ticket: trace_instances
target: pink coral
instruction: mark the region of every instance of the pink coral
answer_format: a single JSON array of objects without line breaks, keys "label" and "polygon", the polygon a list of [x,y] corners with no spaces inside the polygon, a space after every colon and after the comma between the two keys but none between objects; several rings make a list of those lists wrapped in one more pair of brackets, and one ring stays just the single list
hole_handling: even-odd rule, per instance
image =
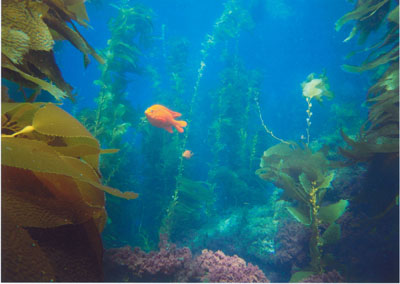
[{"label": "pink coral", "polygon": [[106,281],[158,282],[196,282],[200,281],[221,282],[269,282],[262,271],[257,266],[253,266],[250,262],[247,266],[245,261],[237,256],[230,257],[219,251],[216,252],[205,250],[197,258],[193,258],[190,249],[186,247],[182,248],[178,248],[173,244],[168,243],[165,238],[161,238],[159,246],[160,250],[146,253],[139,248],[132,249],[128,246],[107,250],[104,259],[105,264],[104,267]]},{"label": "pink coral", "polygon": [[301,264],[309,262],[308,258],[308,254],[309,230],[301,224],[297,222],[290,221],[285,223],[279,228],[275,238],[275,242],[277,245],[276,253],[275,257],[277,264],[295,266],[301,266]]},{"label": "pink coral", "polygon": [[[189,248],[176,248],[176,246],[172,244],[165,247],[161,247],[159,252],[153,251],[147,254],[139,248],[134,248],[133,250],[128,246],[121,248],[107,250],[105,256],[105,261],[106,265],[105,269],[106,273],[108,272],[113,281],[117,280],[122,281],[126,280],[133,281],[142,281],[167,282],[165,281],[179,282],[188,281],[191,276],[191,267],[192,255]],[[114,279],[115,276],[119,279]]]},{"label": "pink coral", "polygon": [[269,282],[262,271],[258,267],[251,264],[246,265],[246,262],[241,258],[236,255],[232,256],[227,256],[221,251],[214,252],[207,250],[203,250],[201,255],[196,258],[196,262],[205,273],[200,279],[201,281],[216,282],[249,282],[253,283],[258,282]]}]

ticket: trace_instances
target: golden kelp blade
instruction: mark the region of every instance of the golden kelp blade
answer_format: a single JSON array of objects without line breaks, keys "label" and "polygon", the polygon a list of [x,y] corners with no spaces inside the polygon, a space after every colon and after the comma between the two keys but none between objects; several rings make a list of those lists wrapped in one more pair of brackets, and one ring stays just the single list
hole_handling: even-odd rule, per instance
[{"label": "golden kelp blade", "polygon": [[35,84],[41,88],[42,89],[47,91],[52,95],[59,101],[67,96],[67,94],[61,90],[56,86],[41,79],[30,75],[22,71],[16,67],[7,59],[2,56],[2,65],[3,67],[18,73],[20,75],[25,79]]},{"label": "golden kelp blade", "polygon": [[[53,48],[54,42],[47,26],[42,19],[42,13],[48,8],[46,5],[39,3],[33,3],[28,7],[25,2],[12,0],[2,0],[2,28],[5,27],[14,30],[20,31],[27,35],[29,39],[29,48],[35,50],[44,50],[48,51]],[[17,46],[18,41],[14,42]]]},{"label": "golden kelp blade", "polygon": [[85,127],[76,119],[60,108],[49,102],[47,105],[39,109],[36,113],[33,119],[33,125],[34,129],[42,134],[58,136],[63,137],[89,137],[95,139]]},{"label": "golden kelp blade", "polygon": [[[98,180],[94,180],[92,174],[93,170],[90,166],[79,160],[74,158],[59,156],[59,153],[43,142],[39,141],[24,139],[2,137],[2,164],[9,166],[41,172],[59,174],[68,176],[83,182],[89,183],[98,189],[121,198],[132,199],[139,197],[136,193],[130,192],[125,192],[123,193],[116,189],[106,186],[101,185]],[[73,162],[76,168],[71,165]],[[75,161],[71,162],[71,159],[75,159]]]}]

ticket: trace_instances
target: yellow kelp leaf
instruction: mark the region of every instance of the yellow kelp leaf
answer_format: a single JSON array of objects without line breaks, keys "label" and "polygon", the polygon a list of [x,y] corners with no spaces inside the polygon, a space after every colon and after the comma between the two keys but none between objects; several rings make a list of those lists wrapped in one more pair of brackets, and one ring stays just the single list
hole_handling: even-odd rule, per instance
[{"label": "yellow kelp leaf", "polygon": [[[53,48],[54,42],[47,26],[43,21],[42,18],[43,11],[47,10],[47,5],[40,3],[35,3],[29,4],[29,9],[26,8],[28,4],[24,1],[6,0],[2,0],[2,27],[8,27],[8,28],[21,31],[29,37],[29,48],[35,50],[44,50],[48,51]],[[18,45],[19,41],[14,44]]]},{"label": "yellow kelp leaf", "polygon": [[97,177],[93,168],[77,159],[69,157],[61,157],[64,161],[70,165],[73,169],[79,172],[79,177],[76,178],[80,181],[86,182],[96,187],[97,188],[117,197],[128,199],[134,199],[138,197],[138,194],[131,192],[122,192],[116,189],[106,186],[101,185],[96,181]]},{"label": "yellow kelp leaf", "polygon": [[19,132],[26,127],[31,125],[34,114],[37,110],[43,103],[32,104],[28,103],[2,103],[2,111],[5,111],[2,114],[2,135],[14,135]]},{"label": "yellow kelp leaf", "polygon": [[103,154],[109,154],[116,153],[120,151],[120,149],[101,149],[100,153]]},{"label": "yellow kelp leaf", "polygon": [[[2,164],[4,165],[41,172],[48,173],[60,174],[68,176],[83,182],[89,183],[99,189],[115,196],[127,199],[132,199],[137,198],[138,194],[131,192],[125,192],[123,193],[116,189],[102,185],[97,181],[92,179],[93,168],[78,159],[60,156],[53,148],[40,141],[16,138],[10,138],[2,137]],[[71,159],[75,159],[75,161],[71,163]]]},{"label": "yellow kelp leaf", "polygon": [[89,21],[89,18],[87,14],[86,8],[84,2],[86,1],[82,0],[76,0],[72,1],[68,0],[69,1],[64,1],[65,5],[66,5],[68,10],[74,13],[78,20],[79,19],[81,21]]},{"label": "yellow kelp leaf", "polygon": [[90,154],[97,154],[101,153],[99,148],[88,145],[82,144],[77,144],[77,145],[58,147],[53,146],[53,149],[60,153],[61,155],[66,156],[77,157],[81,157]]},{"label": "yellow kelp leaf", "polygon": [[[39,108],[42,105],[46,103],[38,102],[40,103],[2,103],[1,106],[1,112],[2,114],[7,113],[9,113],[12,118],[16,114],[12,113],[18,108],[35,109]],[[18,119],[13,119],[16,120]]]},{"label": "yellow kelp leaf", "polygon": [[38,110],[35,115],[33,121],[33,126],[36,131],[43,134],[48,135],[58,136],[65,137],[89,137],[94,139],[93,137],[79,121],[69,114],[60,108],[51,103],[50,103]]}]

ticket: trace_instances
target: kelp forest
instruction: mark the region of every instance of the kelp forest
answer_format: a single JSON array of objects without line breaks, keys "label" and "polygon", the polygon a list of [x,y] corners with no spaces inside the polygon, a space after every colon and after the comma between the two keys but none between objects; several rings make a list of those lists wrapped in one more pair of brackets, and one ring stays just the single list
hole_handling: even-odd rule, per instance
[{"label": "kelp forest", "polygon": [[[272,29],[261,25],[267,16],[294,22],[295,12],[285,6],[291,1],[225,0],[206,17],[207,31],[193,29],[199,39],[198,44],[160,20],[163,6],[156,1],[2,0],[2,101],[1,280],[8,282],[100,282],[399,282],[399,1],[373,0],[343,1],[348,9],[327,25],[335,34],[335,41],[349,49],[333,65],[350,80],[363,80],[359,101],[345,97],[343,86],[330,65],[311,70],[282,65],[282,70],[272,70],[275,58],[266,52],[258,59],[251,59],[252,53],[259,54],[250,43],[253,37],[272,45],[279,40],[268,34]],[[175,111],[174,118],[185,121],[184,129],[171,131],[155,126],[144,111],[151,105],[161,105]],[[75,83],[63,75],[82,68],[97,75],[93,80],[83,82],[96,92],[86,94],[75,88],[82,73]],[[98,29],[89,19],[92,10],[95,15],[107,15],[106,31]],[[92,44],[89,29],[105,39],[101,45]],[[294,77],[296,82],[289,93],[281,93]],[[288,75],[275,81],[274,72]],[[176,0],[184,9],[191,4]],[[77,53],[66,54],[68,45]],[[60,57],[68,55],[68,66]],[[295,49],[294,44],[281,50]]]}]

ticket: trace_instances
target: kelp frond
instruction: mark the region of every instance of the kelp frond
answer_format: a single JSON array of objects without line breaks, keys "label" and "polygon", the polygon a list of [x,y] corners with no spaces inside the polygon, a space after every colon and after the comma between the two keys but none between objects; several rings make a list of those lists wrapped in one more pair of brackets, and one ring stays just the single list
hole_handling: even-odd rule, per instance
[{"label": "kelp frond", "polygon": [[[56,100],[60,100],[67,96],[73,98],[71,86],[65,82],[55,61],[53,52],[54,40],[67,39],[84,54],[85,67],[89,62],[88,54],[92,55],[100,64],[105,62],[80,34],[74,25],[73,20],[85,26],[88,19],[83,1],[62,1],[58,0],[32,1],[3,0],[2,5],[2,65],[3,77],[25,87],[44,89],[54,96]],[[68,22],[72,27],[71,29],[67,24]]]}]

